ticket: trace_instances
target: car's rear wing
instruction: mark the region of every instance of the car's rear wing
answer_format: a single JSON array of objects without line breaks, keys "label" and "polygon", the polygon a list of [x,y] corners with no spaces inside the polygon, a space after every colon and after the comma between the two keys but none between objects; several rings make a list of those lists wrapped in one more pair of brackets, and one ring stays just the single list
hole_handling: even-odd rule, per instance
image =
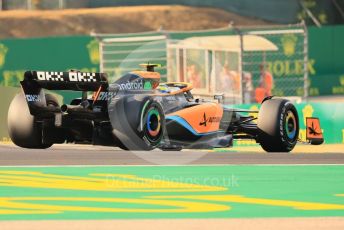
[{"label": "car's rear wing", "polygon": [[104,73],[78,72],[80,71],[59,72],[43,71],[26,71],[24,75],[24,80],[20,82],[24,89],[36,86],[36,87],[41,88],[52,90],[62,90],[85,91],[97,91],[100,86],[106,87],[108,86],[107,75]]},{"label": "car's rear wing", "polygon": [[85,92],[90,91],[104,91],[108,90],[108,84],[107,75],[103,73],[94,73],[74,71],[65,72],[39,71],[26,71],[24,75],[24,80],[20,82],[26,98],[31,114],[34,115],[42,113],[54,113],[60,111],[60,108],[46,107],[46,100],[44,91],[41,89],[56,90],[64,90],[81,91]]}]

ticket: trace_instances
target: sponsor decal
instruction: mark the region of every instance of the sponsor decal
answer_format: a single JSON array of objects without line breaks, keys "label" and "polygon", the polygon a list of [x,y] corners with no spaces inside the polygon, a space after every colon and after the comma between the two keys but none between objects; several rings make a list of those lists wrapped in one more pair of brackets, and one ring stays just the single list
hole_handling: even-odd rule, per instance
[{"label": "sponsor decal", "polygon": [[344,75],[341,75],[339,79],[341,86],[344,86]]},{"label": "sponsor decal", "polygon": [[177,98],[174,96],[165,96],[164,99],[169,102],[173,102],[177,101]]},{"label": "sponsor decal", "polygon": [[53,72],[37,71],[37,79],[43,81],[58,81],[77,82],[96,82],[96,73],[75,72],[68,72],[66,76],[64,72]]},{"label": "sponsor decal", "polygon": [[4,70],[2,73],[3,78],[4,80],[3,85],[5,86],[18,87],[22,86],[20,84],[20,82],[23,78],[25,71],[26,70],[22,70],[14,71]]},{"label": "sponsor decal", "polygon": [[280,115],[280,119],[278,120],[280,120],[279,125],[280,134],[282,141],[285,141],[284,134],[283,124],[284,114],[286,114],[286,106],[291,103],[286,103],[282,109],[282,111]]},{"label": "sponsor decal", "polygon": [[74,72],[69,72],[69,80],[71,81],[88,82],[96,82],[95,73],[90,73]]},{"label": "sponsor decal", "polygon": [[[273,73],[273,76],[281,77],[284,76],[303,75],[304,73],[304,64],[303,60],[299,59],[300,60],[278,60],[271,62],[267,62],[268,68],[269,71]],[[315,63],[316,63],[315,59],[309,59],[307,67],[307,69],[310,75],[314,75],[316,74]]]},{"label": "sponsor decal", "polygon": [[338,94],[344,94],[344,86],[336,86],[332,87],[332,94],[335,94],[333,95]]},{"label": "sponsor decal", "polygon": [[0,68],[2,68],[5,63],[6,57],[6,55],[8,51],[8,49],[5,45],[0,43]]},{"label": "sponsor decal", "polygon": [[204,113],[203,118],[203,120],[198,124],[201,126],[205,126],[206,128],[207,124],[208,123],[219,123],[221,119],[220,117],[208,117],[207,119],[206,114],[207,113]]},{"label": "sponsor decal", "polygon": [[320,126],[320,124],[319,119],[315,118],[307,118],[307,131],[306,136],[307,134],[307,139],[321,138],[323,137],[322,132]]},{"label": "sponsor decal", "polygon": [[287,34],[282,37],[281,40],[283,47],[284,54],[288,57],[290,57],[294,55],[295,54],[295,50],[298,39],[296,35],[292,34]]},{"label": "sponsor decal", "polygon": [[90,60],[92,64],[99,64],[100,62],[99,46],[99,42],[95,39],[91,41],[90,41],[87,46],[88,51]]},{"label": "sponsor decal", "polygon": [[304,125],[307,126],[306,118],[308,117],[312,117],[313,115],[314,110],[312,106],[312,105],[309,104],[305,106],[302,110],[303,115]]},{"label": "sponsor decal", "polygon": [[146,81],[144,84],[144,89],[147,90],[151,90],[152,89],[152,85],[150,81]]},{"label": "sponsor decal", "polygon": [[116,94],[116,92],[100,92],[99,97],[98,95],[98,100],[101,101],[107,101],[112,99],[115,98]]},{"label": "sponsor decal", "polygon": [[198,124],[201,126],[207,126],[207,120],[206,115],[204,112],[203,121],[202,121]]},{"label": "sponsor decal", "polygon": [[129,82],[129,81],[126,83],[119,84],[120,90],[140,90],[144,89],[144,87],[143,80],[139,80],[141,81]]},{"label": "sponsor decal", "polygon": [[38,80],[47,81],[64,81],[63,76],[63,72],[44,72],[38,71],[37,74],[37,78]]},{"label": "sponsor decal", "polygon": [[42,100],[40,96],[39,95],[35,95],[27,94],[25,96],[27,101],[30,102],[41,102]]}]

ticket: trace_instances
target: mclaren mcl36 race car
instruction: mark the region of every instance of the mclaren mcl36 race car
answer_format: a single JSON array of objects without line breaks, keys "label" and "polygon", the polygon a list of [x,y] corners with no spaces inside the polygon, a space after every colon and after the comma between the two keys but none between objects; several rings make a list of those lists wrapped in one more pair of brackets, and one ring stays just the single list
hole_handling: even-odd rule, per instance
[{"label": "mclaren mcl36 race car", "polygon": [[[288,152],[292,150],[298,141],[299,129],[299,117],[293,104],[286,99],[269,97],[264,100],[259,111],[252,111],[227,108],[218,101],[208,101],[200,99],[195,99],[191,93],[192,85],[188,83],[160,83],[160,74],[154,71],[154,65],[146,65],[145,71],[133,71],[123,76],[113,83],[109,83],[105,73],[88,73],[76,71],[62,72],[27,71],[21,84],[23,92],[15,96],[10,105],[8,113],[8,131],[13,142],[20,147],[41,149],[48,148],[57,143],[77,143],[110,146],[116,146],[126,150],[151,150],[157,148],[164,150],[179,150],[183,148],[196,149],[205,149],[231,147],[234,139],[254,139],[266,152]],[[60,105],[56,97],[45,90],[69,90],[81,92],[81,97],[73,99],[69,104]],[[318,144],[323,142],[322,135],[311,137],[311,143]],[[254,117],[247,114],[259,113]]]}]

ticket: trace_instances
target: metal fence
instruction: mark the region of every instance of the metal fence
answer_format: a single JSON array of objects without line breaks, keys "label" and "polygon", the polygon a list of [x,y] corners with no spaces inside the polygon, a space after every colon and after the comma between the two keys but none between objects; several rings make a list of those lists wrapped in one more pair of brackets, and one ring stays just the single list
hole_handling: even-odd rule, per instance
[{"label": "metal fence", "polygon": [[256,88],[262,85],[264,71],[269,72],[273,79],[273,83],[272,94],[278,96],[294,96],[307,97],[309,84],[307,67],[308,59],[308,38],[306,27],[302,24],[294,26],[273,27],[251,28],[241,28],[241,35],[254,35],[263,37],[267,39],[277,46],[279,50],[271,51],[263,51],[265,52],[253,51],[249,52],[243,51],[243,63],[243,73],[248,72],[252,74],[253,86]]},{"label": "metal fence", "polygon": [[228,27],[215,31],[172,32],[166,31],[121,35],[93,35],[99,40],[100,48],[100,70],[106,72],[113,79],[117,79],[123,74],[137,68],[142,63],[160,63],[163,67],[159,71],[162,75],[162,81],[184,81],[193,83],[194,87],[193,94],[211,97],[216,94],[225,94],[226,103],[246,103],[259,102],[266,96],[272,95],[288,97],[308,97],[309,84],[308,77],[308,39],[307,30],[303,24],[297,25],[273,27]]},{"label": "metal fence", "polygon": [[159,70],[163,79],[166,80],[166,40],[166,36],[155,32],[151,33],[141,33],[139,37],[137,34],[117,35],[104,35],[98,34],[94,36],[99,40],[100,60],[100,71],[107,73],[110,79],[114,81],[127,72],[140,68],[139,65],[150,62],[162,65]]}]

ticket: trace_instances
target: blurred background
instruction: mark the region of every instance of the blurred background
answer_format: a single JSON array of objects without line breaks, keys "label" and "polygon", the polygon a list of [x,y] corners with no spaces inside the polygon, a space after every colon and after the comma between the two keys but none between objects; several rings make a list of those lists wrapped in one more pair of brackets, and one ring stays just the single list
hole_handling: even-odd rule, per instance
[{"label": "blurred background", "polygon": [[[344,4],[342,0],[263,0],[259,0],[259,4],[254,0],[169,0],[86,0],[1,0],[0,5],[2,10],[25,9],[34,9],[38,10],[45,9],[60,9],[83,8],[113,7],[120,6],[132,6],[155,5],[184,5],[193,6],[212,7],[222,9],[242,15],[259,18],[278,23],[294,23],[299,21],[302,19],[307,19],[307,21],[313,21],[312,17],[318,20],[322,24],[338,24],[343,23],[343,8]],[[311,17],[309,13],[313,14]]]}]

